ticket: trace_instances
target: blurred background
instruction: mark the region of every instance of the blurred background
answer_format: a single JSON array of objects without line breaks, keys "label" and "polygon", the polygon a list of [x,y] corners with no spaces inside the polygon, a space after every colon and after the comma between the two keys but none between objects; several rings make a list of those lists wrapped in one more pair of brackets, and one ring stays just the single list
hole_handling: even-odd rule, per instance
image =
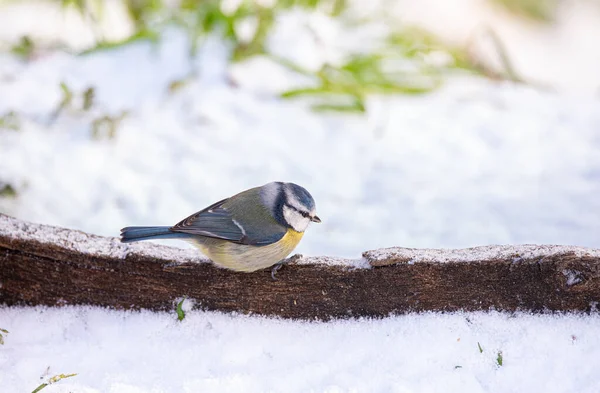
[{"label": "blurred background", "polygon": [[125,225],[170,225],[213,202],[250,187],[276,180],[295,182],[309,189],[324,223],[310,227],[297,253],[358,258],[362,251],[382,247],[465,247],[488,244],[548,243],[600,247],[600,0],[457,0],[387,1],[353,0],[72,0],[54,1],[0,0],[0,212],[21,218],[115,237]]}]

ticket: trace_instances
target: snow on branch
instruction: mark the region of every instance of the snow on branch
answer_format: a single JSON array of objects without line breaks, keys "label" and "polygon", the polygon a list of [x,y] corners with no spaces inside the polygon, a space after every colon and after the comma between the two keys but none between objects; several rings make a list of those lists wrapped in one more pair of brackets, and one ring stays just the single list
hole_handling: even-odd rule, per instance
[{"label": "snow on branch", "polygon": [[78,231],[26,222],[0,214],[0,304],[52,305],[87,304],[125,309],[173,310],[176,300],[185,296],[202,309],[293,318],[326,320],[334,318],[377,317],[415,311],[502,310],[595,312],[600,301],[600,250],[566,246],[490,246],[456,250],[392,248],[365,252],[360,260],[294,256],[272,281],[269,270],[250,273],[237,273],[215,267],[194,250],[184,250],[147,243],[121,244],[117,238],[101,237]]}]

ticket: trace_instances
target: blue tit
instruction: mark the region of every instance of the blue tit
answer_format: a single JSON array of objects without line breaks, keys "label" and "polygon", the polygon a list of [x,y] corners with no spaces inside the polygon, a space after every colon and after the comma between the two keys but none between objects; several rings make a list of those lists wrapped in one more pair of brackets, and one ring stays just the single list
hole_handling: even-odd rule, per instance
[{"label": "blue tit", "polygon": [[250,272],[276,265],[291,253],[301,240],[305,231],[311,222],[322,222],[317,215],[314,200],[308,191],[302,187],[292,183],[272,182],[260,187],[252,188],[216,203],[192,215],[173,226],[129,227],[121,229],[121,242],[125,243],[153,239],[181,239],[189,241],[198,248],[217,265],[235,271]]}]

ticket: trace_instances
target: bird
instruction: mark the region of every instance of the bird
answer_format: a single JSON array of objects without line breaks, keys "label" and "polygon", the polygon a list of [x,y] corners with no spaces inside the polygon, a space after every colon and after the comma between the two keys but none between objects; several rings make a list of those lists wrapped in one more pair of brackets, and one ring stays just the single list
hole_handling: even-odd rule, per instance
[{"label": "bird", "polygon": [[275,273],[281,266],[284,260],[298,245],[310,223],[320,223],[321,219],[316,214],[316,207],[314,199],[306,189],[296,184],[287,182],[271,182],[262,186],[251,188],[235,195],[217,202],[189,216],[173,226],[131,226],[121,229],[120,238],[122,243],[159,239],[180,239],[189,241],[218,266],[238,272],[251,272],[272,267],[271,275],[275,280]]}]

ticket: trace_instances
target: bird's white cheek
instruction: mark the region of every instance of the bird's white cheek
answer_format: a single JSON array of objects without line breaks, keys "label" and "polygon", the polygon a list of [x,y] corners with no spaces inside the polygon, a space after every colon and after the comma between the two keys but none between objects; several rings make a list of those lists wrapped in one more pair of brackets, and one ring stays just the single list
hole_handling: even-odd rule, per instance
[{"label": "bird's white cheek", "polygon": [[308,226],[310,222],[309,218],[303,216],[295,210],[288,207],[284,205],[283,210],[284,218],[291,227],[298,232],[304,232]]}]

